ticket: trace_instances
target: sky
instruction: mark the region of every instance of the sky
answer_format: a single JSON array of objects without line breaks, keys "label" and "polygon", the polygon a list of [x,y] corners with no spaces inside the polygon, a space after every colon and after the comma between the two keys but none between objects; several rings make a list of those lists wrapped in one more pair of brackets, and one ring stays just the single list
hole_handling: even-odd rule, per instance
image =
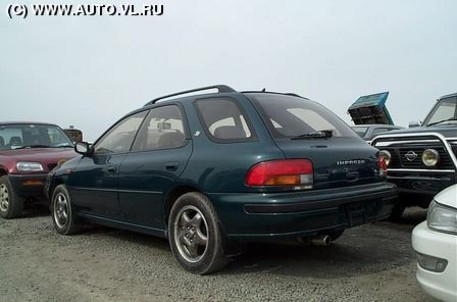
[{"label": "sky", "polygon": [[144,16],[33,16],[31,4],[104,4],[104,1],[21,1],[28,9],[27,18],[9,17],[8,10],[16,1],[2,0],[0,6],[0,121],[23,120],[53,122],[66,129],[70,124],[83,131],[85,140],[94,141],[111,125],[124,115],[156,97],[193,88],[217,84],[226,84],[237,90],[262,90],[295,93],[319,102],[352,125],[347,109],[359,96],[389,91],[387,106],[396,124],[407,126],[410,121],[423,119],[438,97],[457,91],[457,0],[406,0],[364,1],[360,0],[330,1],[287,0],[281,1],[256,0],[192,1],[111,1],[106,4],[134,4],[137,11],[141,11],[144,5],[163,5],[163,15]]}]

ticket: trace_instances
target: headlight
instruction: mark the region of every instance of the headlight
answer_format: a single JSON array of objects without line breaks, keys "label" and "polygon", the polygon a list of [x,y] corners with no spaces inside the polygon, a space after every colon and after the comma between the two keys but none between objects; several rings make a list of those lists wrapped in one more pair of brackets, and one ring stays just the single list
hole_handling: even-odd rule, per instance
[{"label": "headlight", "polygon": [[435,167],[439,160],[439,154],[436,150],[432,149],[428,149],[424,151],[422,155],[422,161],[426,167]]},{"label": "headlight", "polygon": [[42,165],[40,163],[36,162],[18,162],[16,165],[16,167],[17,171],[22,172],[37,172],[42,171],[44,170]]},{"label": "headlight", "polygon": [[432,201],[429,207],[427,215],[427,224],[430,229],[440,232],[453,234],[457,234],[457,210],[453,209],[454,208],[447,207],[437,203],[436,201]]},{"label": "headlight", "polygon": [[379,157],[383,157],[385,161],[386,166],[389,166],[391,159],[391,153],[389,151],[385,150],[381,150],[379,153]]}]

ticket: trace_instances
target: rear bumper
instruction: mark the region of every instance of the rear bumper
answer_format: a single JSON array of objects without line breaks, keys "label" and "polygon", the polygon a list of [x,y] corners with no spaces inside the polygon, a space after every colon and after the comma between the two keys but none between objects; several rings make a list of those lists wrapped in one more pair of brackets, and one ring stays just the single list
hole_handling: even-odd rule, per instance
[{"label": "rear bumper", "polygon": [[238,240],[251,240],[282,239],[311,236],[324,233],[328,231],[340,230],[359,225],[380,220],[388,217],[394,204],[393,199],[398,195],[395,185],[386,182],[377,184],[363,185],[354,187],[334,189],[285,193],[257,194],[209,194],[218,214],[221,225],[229,239]]},{"label": "rear bumper", "polygon": [[40,174],[18,175],[10,174],[9,177],[12,185],[16,193],[17,194],[25,198],[43,199],[45,198],[44,191],[44,186],[47,178],[47,174]]}]

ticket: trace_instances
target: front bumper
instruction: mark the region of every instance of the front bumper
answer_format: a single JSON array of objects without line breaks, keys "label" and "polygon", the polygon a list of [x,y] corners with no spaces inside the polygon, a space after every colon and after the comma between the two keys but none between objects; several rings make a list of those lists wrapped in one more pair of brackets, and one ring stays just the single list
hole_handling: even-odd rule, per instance
[{"label": "front bumper", "polygon": [[438,299],[445,301],[457,301],[457,236],[434,231],[428,228],[426,220],[413,229],[412,240],[413,248],[416,252],[433,257],[447,260],[448,263],[445,270],[441,273],[434,272],[423,268],[418,264],[416,276],[419,283],[425,292]]},{"label": "front bumper", "polygon": [[223,229],[229,239],[240,240],[250,240],[283,239],[312,236],[380,220],[389,217],[393,205],[393,200],[397,195],[395,185],[385,182],[381,183],[342,188],[322,190],[284,193],[218,194],[208,194],[214,205]]},{"label": "front bumper", "polygon": [[457,183],[457,174],[455,171],[445,172],[428,172],[426,171],[422,172],[410,170],[408,171],[402,171],[388,170],[387,180],[397,185],[400,194],[419,194],[430,197],[431,202],[432,197],[444,189],[456,183]]},{"label": "front bumper", "polygon": [[45,198],[44,191],[44,186],[46,182],[47,174],[39,173],[41,174],[36,174],[20,175],[10,174],[9,177],[12,185],[14,189],[15,193],[25,198],[41,199]]}]

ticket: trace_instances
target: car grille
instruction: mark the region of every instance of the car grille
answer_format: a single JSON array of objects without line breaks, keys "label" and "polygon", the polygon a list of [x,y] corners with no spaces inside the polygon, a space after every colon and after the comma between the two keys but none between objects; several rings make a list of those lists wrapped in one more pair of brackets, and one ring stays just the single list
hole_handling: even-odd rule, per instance
[{"label": "car grille", "polygon": [[[437,165],[434,169],[455,169],[451,158],[444,147],[442,145],[434,144],[428,144],[426,145],[402,145],[393,147],[381,148],[380,149],[389,151],[392,157],[391,162],[389,168],[419,169],[429,169],[429,167],[425,166],[422,161],[422,154],[425,150],[430,149],[436,150],[439,154],[439,161]],[[406,157],[408,153],[411,154],[413,153],[417,155],[413,160],[408,160]]]}]

